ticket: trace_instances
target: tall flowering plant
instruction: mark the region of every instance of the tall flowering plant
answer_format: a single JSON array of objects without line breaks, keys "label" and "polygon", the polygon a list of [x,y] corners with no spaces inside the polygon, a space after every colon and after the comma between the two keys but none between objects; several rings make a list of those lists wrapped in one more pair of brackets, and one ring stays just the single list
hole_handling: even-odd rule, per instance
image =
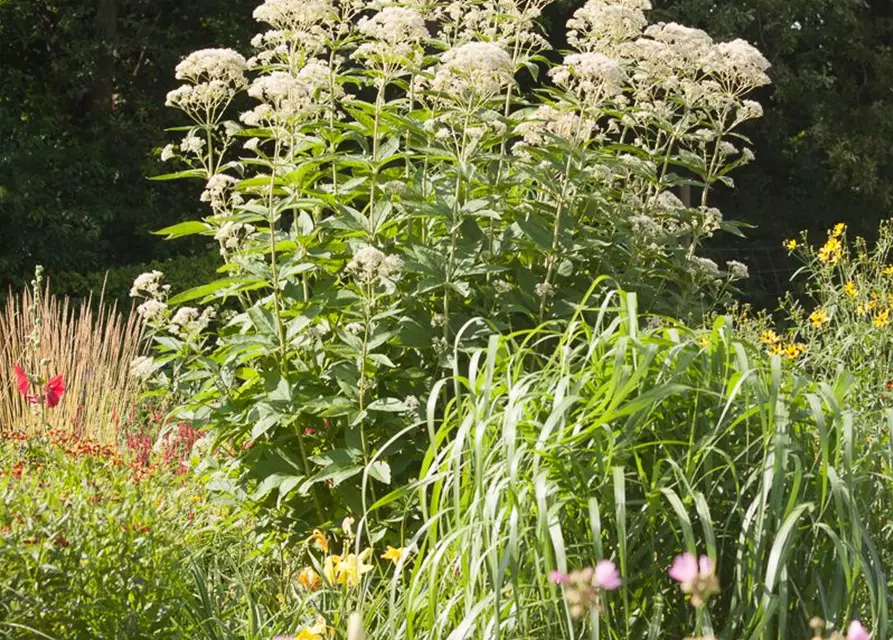
[{"label": "tall flowering plant", "polygon": [[[419,429],[401,430],[421,416],[418,399],[469,344],[495,330],[520,328],[568,314],[601,274],[636,288],[655,310],[673,313],[708,305],[747,273],[743,264],[722,268],[696,254],[700,243],[720,229],[735,230],[709,202],[716,185],[731,185],[730,172],[753,158],[737,128],[762,112],[747,92],[768,82],[766,59],[745,42],[716,43],[704,32],[674,24],[647,25],[648,0],[589,0],[568,23],[571,51],[544,75],[546,44],[535,23],[548,0],[461,0],[425,4],[323,0],[266,0],[253,14],[266,29],[253,40],[255,55],[248,59],[229,49],[193,52],[175,70],[183,84],[167,97],[193,121],[183,138],[163,149],[162,160],[176,160],[188,168],[165,177],[202,179],[207,216],[162,230],[170,238],[200,233],[219,243],[222,278],[171,297],[158,274],[146,274],[133,285],[143,316],[156,330],[160,358],[139,367],[190,396],[185,410],[211,426],[220,440],[247,446],[235,473],[258,481],[253,497],[315,495],[315,520],[358,509],[363,485],[371,497],[396,474],[410,471],[420,456]],[[543,82],[534,93],[522,93],[515,77],[524,69]],[[231,109],[243,93],[254,106],[238,115]],[[683,187],[694,187],[695,202],[680,200]],[[324,501],[320,486],[334,490],[334,502]],[[197,300],[206,308],[178,306]]]},{"label": "tall flowering plant", "polygon": [[66,389],[65,379],[61,373],[49,377],[47,372],[50,364],[49,359],[40,357],[41,351],[41,331],[44,320],[42,312],[41,299],[43,288],[43,267],[39,265],[35,269],[35,274],[31,284],[34,303],[31,309],[31,320],[32,328],[25,341],[24,364],[16,364],[13,368],[17,390],[36,411],[40,413],[41,423],[40,427],[46,426],[46,410],[57,407]]}]

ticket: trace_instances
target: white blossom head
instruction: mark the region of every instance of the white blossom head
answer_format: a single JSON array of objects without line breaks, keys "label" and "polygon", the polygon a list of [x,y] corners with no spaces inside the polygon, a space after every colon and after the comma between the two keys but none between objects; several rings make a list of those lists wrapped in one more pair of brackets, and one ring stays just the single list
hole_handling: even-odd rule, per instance
[{"label": "white blossom head", "polygon": [[346,270],[363,283],[378,281],[388,289],[392,288],[389,284],[399,279],[403,269],[403,261],[397,256],[388,256],[373,246],[365,246],[358,250],[347,266]]},{"label": "white blossom head", "polygon": [[412,8],[391,6],[385,8],[371,17],[364,17],[358,22],[357,30],[371,40],[360,45],[352,55],[354,59],[375,62],[382,64],[397,64],[406,67],[415,68],[420,65],[424,55],[424,49],[419,45],[430,37],[423,16]]},{"label": "white blossom head", "polygon": [[130,292],[130,297],[136,297],[159,298],[163,297],[169,289],[169,285],[162,285],[163,272],[154,269],[153,271],[140,274],[133,282]]},{"label": "white blossom head", "polygon": [[331,0],[266,0],[263,4],[256,8],[253,14],[256,20],[270,24],[273,29],[257,36],[252,42],[253,46],[265,49],[249,62],[252,66],[270,64],[277,59],[287,63],[295,46],[299,46],[305,54],[315,55],[324,49],[326,41],[334,31],[338,13]]},{"label": "white blossom head", "polygon": [[190,133],[183,138],[180,144],[180,151],[191,153],[197,156],[201,155],[206,144],[206,141],[192,133]]},{"label": "white blossom head", "polygon": [[266,0],[254,10],[253,16],[257,21],[266,23],[279,30],[303,30],[331,20],[337,15],[336,10],[331,0]]},{"label": "white blossom head", "polygon": [[198,122],[204,124],[216,124],[223,116],[223,107],[231,101],[235,94],[247,85],[245,74],[248,62],[241,55],[230,49],[206,49],[192,53],[176,66],[176,79],[185,80],[185,84],[167,94],[165,105],[181,109]]},{"label": "white blossom head", "polygon": [[539,146],[553,142],[552,136],[579,143],[588,140],[596,126],[596,121],[580,117],[571,104],[559,103],[555,105],[542,105],[525,117],[523,121],[515,127],[515,132],[521,136],[525,144],[533,146]]},{"label": "white blossom head", "polygon": [[175,77],[180,80],[185,80],[193,84],[197,84],[215,81],[219,81],[238,89],[245,85],[245,73],[247,69],[247,64],[245,59],[242,55],[231,49],[205,49],[191,53],[178,64],[175,69]]},{"label": "white blossom head", "polygon": [[607,99],[613,98],[622,92],[627,77],[618,60],[597,52],[587,52],[566,56],[562,65],[553,68],[549,73],[557,85],[575,94],[583,100],[596,105]]},{"label": "white blossom head", "polygon": [[747,266],[739,261],[732,260],[727,262],[727,268],[730,280],[734,281],[746,279],[749,277],[749,271]]},{"label": "white blossom head", "polygon": [[331,90],[329,71],[326,63],[312,59],[295,74],[283,71],[276,71],[259,77],[249,86],[248,95],[262,102],[254,110],[241,114],[241,120],[249,126],[284,125],[298,121],[308,120],[323,114],[329,101],[324,94]]},{"label": "white blossom head", "polygon": [[240,249],[245,241],[256,229],[253,225],[245,223],[233,221],[227,221],[215,233],[214,237],[220,244],[221,254],[225,255],[230,252]]},{"label": "white blossom head", "polygon": [[238,181],[236,178],[225,174],[216,174],[209,179],[203,192],[200,197],[201,202],[208,202],[211,206],[215,214],[221,214],[243,203],[243,199],[241,195],[233,190]]},{"label": "white blossom head", "polygon": [[498,94],[513,80],[514,66],[508,53],[497,44],[489,42],[470,42],[446,51],[441,57],[441,63],[431,83],[432,89],[447,96],[472,96],[478,99],[488,99]]},{"label": "white blossom head", "polygon": [[413,9],[406,7],[389,6],[371,17],[362,17],[357,26],[357,30],[366,37],[392,44],[397,44],[403,42],[420,42],[430,37],[423,16]]},{"label": "white blossom head", "polygon": [[581,51],[596,51],[613,55],[622,44],[640,36],[647,23],[644,12],[651,9],[650,0],[588,0],[584,6],[576,11],[567,24],[568,32],[568,42]]},{"label": "white blossom head", "polygon": [[145,321],[151,325],[156,326],[160,324],[166,317],[168,310],[168,305],[160,300],[150,298],[137,307],[137,314]]},{"label": "white blossom head", "polygon": [[165,162],[170,160],[176,156],[175,146],[172,144],[167,144],[162,150],[160,156],[161,161]]},{"label": "white blossom head", "polygon": [[215,316],[214,309],[209,307],[201,311],[192,307],[180,307],[175,313],[170,321],[170,331],[174,334],[187,339],[193,339],[206,329]]},{"label": "white blossom head", "polygon": [[721,43],[714,45],[705,65],[705,70],[717,79],[720,84],[733,94],[743,93],[757,87],[769,84],[770,80],[767,72],[771,65],[761,52],[741,38],[730,42]]},{"label": "white blossom head", "polygon": [[717,280],[720,275],[719,267],[713,260],[697,256],[690,256],[689,263],[692,274],[698,279]]}]

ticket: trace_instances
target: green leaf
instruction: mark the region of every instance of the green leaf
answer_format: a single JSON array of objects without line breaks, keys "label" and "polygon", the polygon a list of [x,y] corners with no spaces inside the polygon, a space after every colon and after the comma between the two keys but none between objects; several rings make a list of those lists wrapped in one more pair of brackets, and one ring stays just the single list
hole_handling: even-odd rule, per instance
[{"label": "green leaf", "polygon": [[151,232],[155,235],[164,235],[167,239],[171,239],[193,235],[205,232],[211,230],[211,226],[206,223],[198,221],[188,221],[166,227],[157,231]]},{"label": "green leaf", "polygon": [[407,408],[404,401],[394,398],[382,398],[374,401],[368,405],[367,409],[370,411],[393,412],[403,412],[407,410]]},{"label": "green leaf", "polygon": [[207,172],[203,169],[192,169],[179,172],[150,177],[149,180],[156,181],[166,181],[179,179],[198,178],[207,178]]},{"label": "green leaf", "polygon": [[217,297],[221,297],[243,291],[260,288],[267,286],[267,282],[262,279],[251,277],[234,277],[216,280],[204,285],[190,289],[175,296],[169,300],[169,304],[175,305],[200,298],[212,296]]},{"label": "green leaf", "polygon": [[372,463],[368,468],[367,472],[369,476],[378,481],[389,485],[391,482],[391,470],[389,465],[383,461],[379,460]]}]

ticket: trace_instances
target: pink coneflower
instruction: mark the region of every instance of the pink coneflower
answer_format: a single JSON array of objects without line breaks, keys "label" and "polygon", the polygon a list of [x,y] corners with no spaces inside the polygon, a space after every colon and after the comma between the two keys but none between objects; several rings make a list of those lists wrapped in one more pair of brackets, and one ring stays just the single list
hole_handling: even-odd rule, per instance
[{"label": "pink coneflower", "polygon": [[597,563],[594,572],[593,582],[595,586],[608,591],[615,590],[621,586],[621,581],[619,573],[614,563],[609,560],[602,560]]},{"label": "pink coneflower", "polygon": [[692,605],[699,608],[710,596],[719,591],[719,585],[710,560],[706,555],[696,558],[693,554],[686,552],[675,557],[672,565],[668,571],[670,577],[680,583],[680,588],[683,593],[690,594]]},{"label": "pink coneflower", "polygon": [[622,584],[620,576],[615,564],[609,560],[601,560],[594,566],[572,571],[569,575],[555,570],[549,576],[551,582],[563,585],[565,599],[570,607],[571,615],[576,618],[584,617],[589,610],[602,611],[604,592],[616,590]]},{"label": "pink coneflower", "polygon": [[870,640],[870,634],[858,620],[852,620],[847,630],[846,640]]}]

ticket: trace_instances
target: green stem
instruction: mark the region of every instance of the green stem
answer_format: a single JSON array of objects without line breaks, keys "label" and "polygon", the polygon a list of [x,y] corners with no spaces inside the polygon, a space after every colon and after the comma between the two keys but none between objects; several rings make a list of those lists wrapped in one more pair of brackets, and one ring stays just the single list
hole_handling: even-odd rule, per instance
[{"label": "green stem", "polygon": [[[286,376],[288,368],[288,362],[285,325],[282,321],[282,305],[276,246],[276,231],[275,200],[274,196],[277,165],[281,149],[280,143],[277,137],[271,169],[270,183],[268,199],[269,246],[271,257],[271,276],[273,291],[273,299],[274,315],[279,343],[279,365],[280,375]],[[304,441],[304,434],[299,425],[297,434],[301,458],[305,473],[309,479],[311,471]],[[320,522],[324,522],[324,516],[320,500],[315,486],[310,489]]]},{"label": "green stem", "polygon": [[[547,259],[547,271],[544,283],[547,289],[551,284],[551,280],[554,272],[554,268],[557,258],[558,243],[560,236],[560,223],[562,211],[567,195],[568,188],[570,180],[569,175],[573,155],[569,154],[566,162],[561,191],[559,198],[556,204],[556,211],[553,229],[552,245],[550,250],[550,254]],[[548,291],[544,291],[540,303],[538,314],[538,322],[543,323]]]}]

